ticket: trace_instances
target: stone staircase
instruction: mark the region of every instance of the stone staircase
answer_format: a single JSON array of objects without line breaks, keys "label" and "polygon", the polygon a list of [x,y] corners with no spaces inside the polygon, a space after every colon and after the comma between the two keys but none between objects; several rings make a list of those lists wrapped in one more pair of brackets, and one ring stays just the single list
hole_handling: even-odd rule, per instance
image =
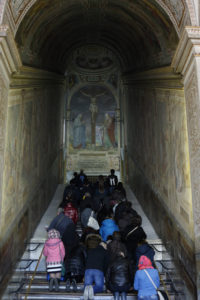
[{"label": "stone staircase", "polygon": [[[46,270],[44,257],[43,256],[38,264],[38,261],[43,248],[44,240],[37,241],[31,239],[31,243],[27,245],[26,251],[17,266],[8,285],[6,292],[1,300],[14,300],[29,299],[34,300],[45,299],[55,299],[62,300],[83,299],[83,283],[77,285],[77,293],[72,290],[68,293],[65,288],[65,282],[61,282],[59,292],[49,292],[46,274]],[[166,251],[160,240],[150,241],[148,242],[153,246],[156,253],[155,258],[155,263],[160,273],[161,283],[160,290],[167,290],[170,300],[186,300],[184,293],[184,284],[177,272],[175,267],[173,261]],[[95,300],[109,300],[113,299],[113,295],[105,290],[105,292],[100,294],[95,295]],[[129,300],[137,300],[137,294],[135,291],[131,291],[126,298]],[[35,272],[36,265],[38,270]]]}]

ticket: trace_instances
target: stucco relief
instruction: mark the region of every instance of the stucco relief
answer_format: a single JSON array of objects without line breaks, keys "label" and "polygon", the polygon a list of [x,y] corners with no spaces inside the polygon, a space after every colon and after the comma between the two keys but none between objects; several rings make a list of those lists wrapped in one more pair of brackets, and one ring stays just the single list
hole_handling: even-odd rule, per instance
[{"label": "stucco relief", "polygon": [[193,209],[195,225],[195,230],[196,236],[200,236],[200,190],[199,181],[200,183],[200,132],[199,130],[200,126],[200,122],[199,118],[200,112],[199,100],[198,87],[196,73],[196,69],[193,69],[191,73],[190,80],[186,84],[185,90],[186,96],[188,127],[189,134],[190,156],[192,186],[193,204]]}]

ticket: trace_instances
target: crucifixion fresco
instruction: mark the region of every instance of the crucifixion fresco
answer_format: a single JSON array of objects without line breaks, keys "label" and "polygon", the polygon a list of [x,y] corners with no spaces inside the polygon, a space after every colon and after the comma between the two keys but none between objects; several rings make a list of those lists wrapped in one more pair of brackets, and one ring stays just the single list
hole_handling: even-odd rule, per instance
[{"label": "crucifixion fresco", "polygon": [[106,87],[98,86],[92,87],[89,86],[82,88],[77,92],[73,96],[71,100],[71,120],[70,139],[71,151],[84,150],[104,150],[113,149],[117,148],[117,130],[115,113],[117,105],[113,95]]}]

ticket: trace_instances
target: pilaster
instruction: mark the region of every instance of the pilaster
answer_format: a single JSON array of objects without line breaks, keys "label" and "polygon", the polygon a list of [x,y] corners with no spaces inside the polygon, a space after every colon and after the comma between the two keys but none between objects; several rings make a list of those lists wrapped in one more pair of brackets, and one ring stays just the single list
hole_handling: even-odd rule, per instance
[{"label": "pilaster", "polygon": [[1,220],[2,196],[3,175],[4,165],[5,139],[6,131],[7,116],[8,96],[11,75],[15,72],[17,72],[18,68],[21,66],[21,62],[19,54],[15,43],[14,38],[7,25],[1,25],[0,28],[0,218]]},{"label": "pilaster", "polygon": [[183,33],[178,46],[172,62],[172,66],[175,72],[183,75],[183,79],[186,103],[187,121],[189,145],[190,165],[192,194],[193,216],[194,220],[195,248],[196,270],[197,299],[200,299],[200,27],[186,27]]}]

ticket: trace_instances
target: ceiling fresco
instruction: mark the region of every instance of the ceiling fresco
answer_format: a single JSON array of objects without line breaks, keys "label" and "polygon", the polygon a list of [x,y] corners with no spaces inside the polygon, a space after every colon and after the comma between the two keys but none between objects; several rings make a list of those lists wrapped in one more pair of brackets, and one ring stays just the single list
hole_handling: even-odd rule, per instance
[{"label": "ceiling fresco", "polygon": [[[55,71],[63,74],[67,68],[68,58],[75,49],[87,44],[98,44],[112,51],[118,58],[123,72],[146,69],[154,67],[169,65],[178,42],[178,37],[177,32],[169,17],[157,2],[153,0],[121,0],[117,1],[111,0],[59,0],[55,1],[49,0],[41,0],[36,2],[28,11],[24,17],[16,33],[16,40],[24,64]],[[185,7],[183,0],[179,0],[179,2],[174,1],[171,6],[176,14],[177,24],[180,24],[183,17]],[[25,2],[21,0],[12,0],[9,4],[19,12],[15,14],[16,22],[24,12],[22,8]],[[95,69],[95,62],[85,58],[85,62],[81,57],[78,62],[83,65]],[[166,5],[170,6],[171,0],[163,0]],[[100,64],[104,63],[109,65],[109,61],[101,61]],[[27,0],[26,5],[30,4]]]}]

